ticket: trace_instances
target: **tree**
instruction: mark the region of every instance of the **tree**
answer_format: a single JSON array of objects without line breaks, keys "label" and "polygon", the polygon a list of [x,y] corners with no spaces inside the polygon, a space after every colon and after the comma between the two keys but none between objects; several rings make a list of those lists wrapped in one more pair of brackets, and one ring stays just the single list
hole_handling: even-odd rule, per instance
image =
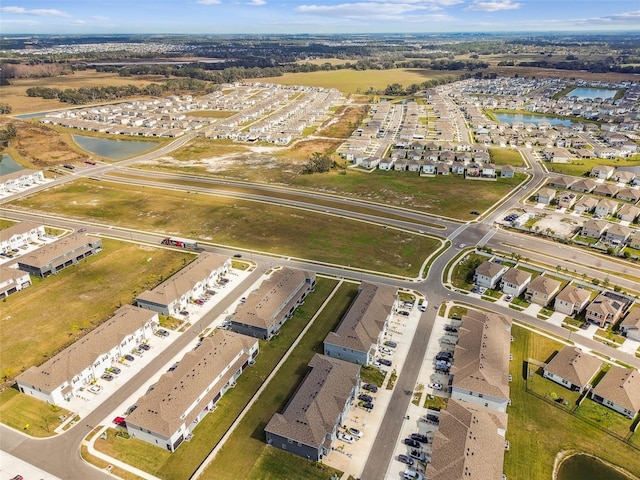
[{"label": "tree", "polygon": [[309,158],[307,163],[303,167],[302,173],[306,174],[317,173],[322,173],[327,172],[332,168],[333,162],[330,157],[327,153],[313,152]]}]

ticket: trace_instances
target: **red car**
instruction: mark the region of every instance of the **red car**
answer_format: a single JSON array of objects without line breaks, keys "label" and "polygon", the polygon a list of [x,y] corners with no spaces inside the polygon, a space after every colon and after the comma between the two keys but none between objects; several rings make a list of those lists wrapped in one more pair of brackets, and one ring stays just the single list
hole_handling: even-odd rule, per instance
[{"label": "red car", "polygon": [[113,423],[114,423],[120,426],[125,427],[126,425],[126,421],[124,417],[119,416],[114,418]]}]

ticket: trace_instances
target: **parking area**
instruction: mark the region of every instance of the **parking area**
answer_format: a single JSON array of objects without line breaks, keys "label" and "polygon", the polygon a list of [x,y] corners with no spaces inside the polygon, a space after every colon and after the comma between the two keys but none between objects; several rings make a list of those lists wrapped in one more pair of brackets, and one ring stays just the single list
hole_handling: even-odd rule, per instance
[{"label": "parking area", "polygon": [[0,265],[12,263],[16,261],[21,257],[36,250],[61,238],[62,237],[46,234],[41,237],[39,241],[29,243],[28,245],[23,245],[16,248],[12,248],[4,252],[0,252]]}]

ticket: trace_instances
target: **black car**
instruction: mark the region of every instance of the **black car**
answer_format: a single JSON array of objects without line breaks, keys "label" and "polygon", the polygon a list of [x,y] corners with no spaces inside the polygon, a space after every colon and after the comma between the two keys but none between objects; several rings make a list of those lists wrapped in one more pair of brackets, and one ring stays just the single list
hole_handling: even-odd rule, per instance
[{"label": "black car", "polygon": [[437,415],[431,414],[427,414],[426,418],[428,422],[439,423],[439,418]]},{"label": "black car", "polygon": [[424,443],[428,443],[428,439],[426,435],[424,435],[417,433],[412,433],[410,436],[410,438],[419,442]]},{"label": "black car", "polygon": [[146,351],[150,350],[151,347],[147,344],[140,344],[140,348]]},{"label": "black car", "polygon": [[365,390],[375,393],[378,391],[378,387],[374,385],[369,384],[365,384],[361,387]]},{"label": "black car", "polygon": [[477,211],[472,211],[470,212],[472,215],[476,215],[477,216],[481,214]]},{"label": "black car", "polygon": [[420,444],[418,441],[411,438],[405,438],[403,441],[404,444],[415,448],[420,448]]},{"label": "black car", "polygon": [[369,395],[365,394],[360,394],[358,397],[358,399],[364,402],[372,402],[373,398]]},{"label": "black car", "polygon": [[111,367],[109,371],[111,373],[116,374],[116,375],[121,373],[121,369],[117,367]]},{"label": "black car", "polygon": [[436,355],[435,359],[438,360],[450,361],[451,357],[452,359],[452,354],[451,354],[447,352],[441,352]]},{"label": "black car", "polygon": [[377,361],[381,364],[389,367],[392,366],[392,362],[391,361],[387,359],[382,359],[382,358]]},{"label": "black car", "polygon": [[373,409],[374,405],[372,402],[367,402],[362,405],[364,409]]},{"label": "black car", "polygon": [[444,329],[449,332],[456,333],[458,332],[458,329],[455,327],[451,325],[445,325]]},{"label": "black car", "polygon": [[393,341],[386,341],[385,340],[384,345],[391,348],[395,348],[397,347],[397,343]]},{"label": "black car", "polygon": [[127,355],[124,355],[125,360],[130,361],[130,362],[136,360],[134,359],[136,358],[129,354],[125,354]]},{"label": "black car", "polygon": [[435,371],[436,373],[445,374],[449,374],[450,370],[450,368],[444,367],[436,366]]},{"label": "black car", "polygon": [[241,254],[237,253],[238,254],[234,254],[233,257],[236,258],[241,258],[242,256]]},{"label": "black car", "polygon": [[403,463],[404,463],[410,466],[414,464],[414,460],[408,456],[406,455],[401,454],[399,455],[398,456],[398,460]]}]

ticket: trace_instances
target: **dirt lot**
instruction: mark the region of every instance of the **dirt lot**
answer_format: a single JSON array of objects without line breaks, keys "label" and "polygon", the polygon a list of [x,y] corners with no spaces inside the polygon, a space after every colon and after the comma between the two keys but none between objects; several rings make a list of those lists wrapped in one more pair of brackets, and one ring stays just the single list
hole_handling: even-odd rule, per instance
[{"label": "dirt lot", "polygon": [[568,237],[572,236],[576,229],[584,224],[585,220],[579,217],[560,213],[544,212],[534,212],[538,215],[545,215],[535,223],[533,229],[541,233],[549,233],[554,232],[553,235],[565,237]]}]

